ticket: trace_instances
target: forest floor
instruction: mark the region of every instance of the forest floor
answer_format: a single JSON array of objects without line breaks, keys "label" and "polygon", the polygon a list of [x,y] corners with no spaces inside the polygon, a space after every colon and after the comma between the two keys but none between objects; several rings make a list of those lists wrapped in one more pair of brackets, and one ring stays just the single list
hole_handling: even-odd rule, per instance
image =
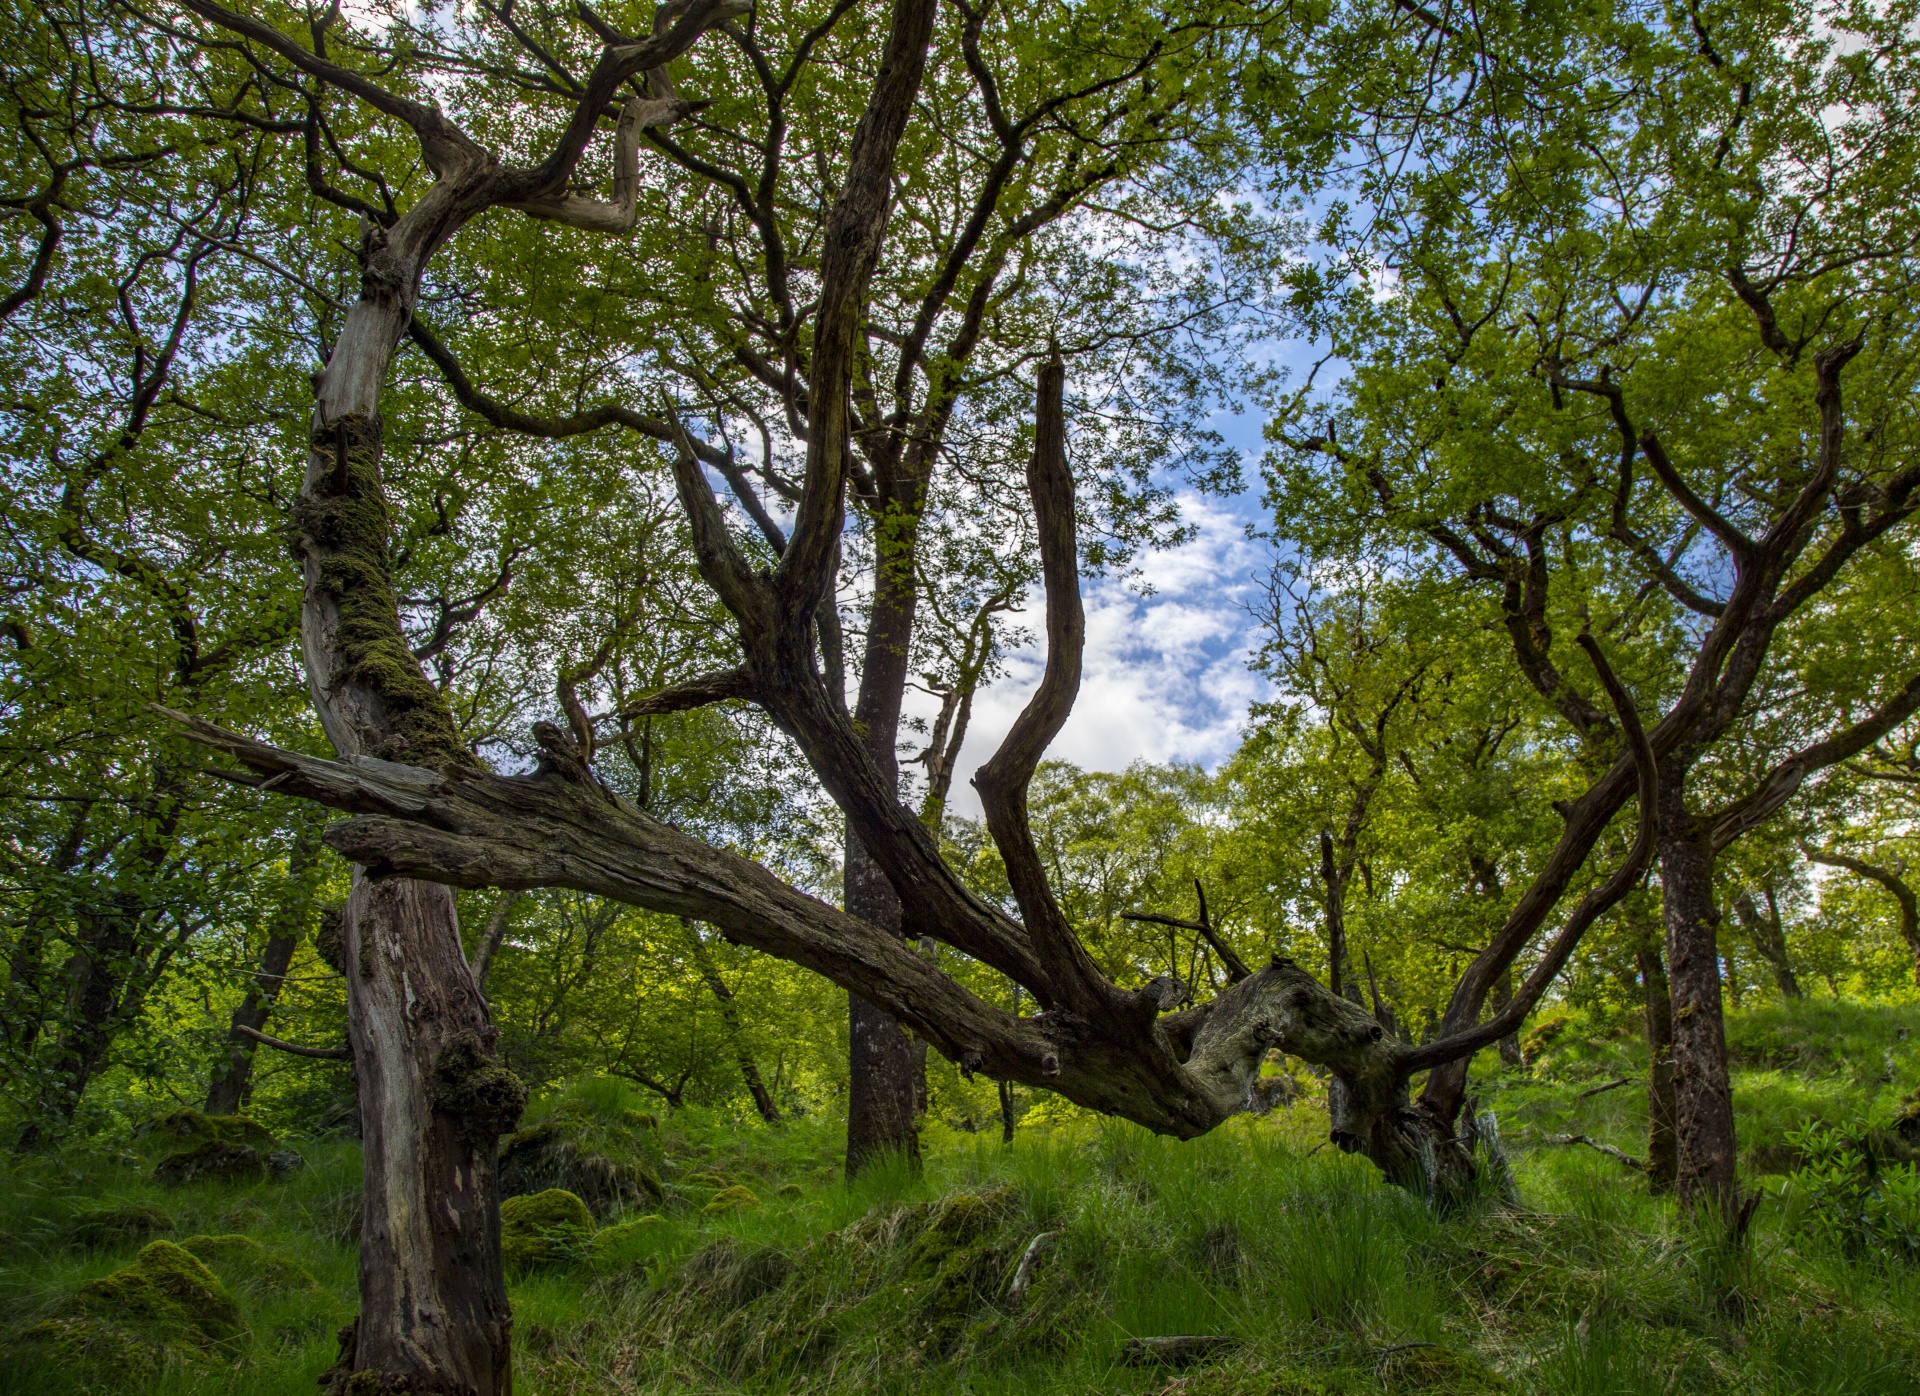
[{"label": "forest floor", "polygon": [[[1446,1218],[1380,1182],[1365,1163],[1322,1147],[1326,1117],[1311,1099],[1184,1144],[1104,1121],[1067,1119],[1023,1129],[1014,1144],[929,1124],[924,1170],[879,1169],[852,1187],[839,1180],[836,1121],[817,1116],[770,1129],[687,1111],[650,1125],[644,1104],[610,1082],[583,1083],[534,1109],[601,1142],[626,1132],[665,1192],[583,1231],[543,1233],[512,1280],[519,1396],[647,1392],[1159,1393],[1163,1396],[1305,1396],[1309,1393],[1920,1393],[1920,1255],[1897,1225],[1906,1169],[1885,1163],[1868,1187],[1884,1226],[1863,1230],[1847,1220],[1862,1194],[1845,1179],[1799,1171],[1809,1119],[1854,1133],[1888,1125],[1920,1080],[1914,1010],[1820,1002],[1732,1017],[1747,1182],[1765,1195],[1743,1249],[1697,1233],[1625,1165],[1588,1147],[1545,1142],[1568,1133],[1642,1153],[1645,1099],[1630,1033],[1537,1028],[1534,1068],[1481,1079],[1482,1108],[1496,1112],[1513,1166],[1513,1189]],[[359,1153],[350,1141],[293,1140],[306,1166],[272,1182],[159,1185],[152,1141],[133,1140],[4,1164],[0,1192],[0,1393],[307,1394],[335,1356],[335,1330],[353,1314]],[[198,1283],[160,1274],[175,1253],[156,1237],[207,1263],[232,1302],[141,1330],[141,1264],[159,1290]],[[1128,1362],[1129,1340],[1174,1335],[1219,1338],[1189,1366]]]}]

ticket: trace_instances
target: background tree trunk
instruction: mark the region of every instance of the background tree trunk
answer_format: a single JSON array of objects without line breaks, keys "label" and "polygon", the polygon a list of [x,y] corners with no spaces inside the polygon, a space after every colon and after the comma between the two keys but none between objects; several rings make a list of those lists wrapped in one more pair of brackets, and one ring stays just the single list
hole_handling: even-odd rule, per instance
[{"label": "background tree trunk", "polygon": [[690,940],[696,968],[719,1004],[722,1018],[734,1047],[744,1081],[763,1120],[770,1124],[778,1124],[783,1118],[772,1094],[767,1087],[746,1039],[737,1001],[732,990],[725,982],[707,944],[690,918],[681,918]]},{"label": "background tree trunk", "polygon": [[310,879],[319,851],[318,830],[310,823],[300,825],[289,853],[286,893],[275,913],[258,969],[230,1020],[228,1062],[210,1085],[206,1106],[208,1114],[227,1115],[241,1112],[250,1097],[251,1075],[258,1043],[241,1028],[259,1031],[266,1025],[299,942],[309,909]]},{"label": "background tree trunk", "polygon": [[294,926],[279,926],[272,931],[263,950],[258,971],[254,975],[244,997],[231,1016],[227,1064],[210,1085],[205,1109],[208,1114],[229,1115],[241,1112],[250,1097],[251,1074],[258,1042],[240,1029],[249,1028],[258,1031],[265,1027],[300,938]]},{"label": "background tree trunk", "polygon": [[1686,764],[1676,758],[1660,766],[1659,851],[1673,1019],[1675,1114],[1678,1149],[1677,1188],[1682,1204],[1690,1208],[1713,1207],[1731,1223],[1737,1212],[1736,1142],[1722,1009],[1717,932],[1720,917],[1713,900],[1711,834],[1697,827],[1685,804]]}]

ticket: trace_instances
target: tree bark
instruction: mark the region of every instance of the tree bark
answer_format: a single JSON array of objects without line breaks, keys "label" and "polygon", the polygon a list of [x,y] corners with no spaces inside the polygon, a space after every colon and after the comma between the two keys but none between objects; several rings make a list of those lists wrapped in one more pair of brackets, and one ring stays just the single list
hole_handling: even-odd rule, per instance
[{"label": "tree bark", "polygon": [[1654,1192],[1672,1192],[1677,1185],[1678,1167],[1671,988],[1655,931],[1642,926],[1634,949],[1644,997],[1644,1009],[1649,1056],[1648,1093],[1648,1149],[1645,1171]]},{"label": "tree bark", "polygon": [[1676,759],[1660,766],[1659,851],[1668,962],[1672,994],[1676,1130],[1678,1146],[1677,1190],[1683,1207],[1715,1210],[1731,1224],[1738,1212],[1735,1131],[1724,1028],[1717,934],[1720,915],[1714,903],[1712,834],[1690,815],[1685,799],[1686,766]]}]

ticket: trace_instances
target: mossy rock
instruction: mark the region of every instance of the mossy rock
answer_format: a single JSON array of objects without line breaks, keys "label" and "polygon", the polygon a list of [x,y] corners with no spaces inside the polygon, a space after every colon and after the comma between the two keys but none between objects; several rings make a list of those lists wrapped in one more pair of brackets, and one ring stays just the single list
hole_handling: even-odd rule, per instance
[{"label": "mossy rock", "polygon": [[778,1196],[791,1200],[801,1199],[805,1196],[805,1192],[798,1184],[788,1183],[781,1186],[778,1190]]},{"label": "mossy rock", "polygon": [[701,1208],[704,1215],[717,1217],[731,1216],[758,1207],[760,1199],[745,1185],[736,1184],[723,1188]]},{"label": "mossy rock", "polygon": [[268,1167],[259,1151],[247,1145],[215,1139],[171,1154],[157,1165],[154,1176],[157,1181],[174,1186],[210,1180],[228,1182],[264,1183],[268,1175]]},{"label": "mossy rock", "polygon": [[137,1131],[142,1137],[182,1145],[197,1145],[216,1141],[245,1146],[265,1154],[277,1146],[276,1138],[257,1122],[245,1116],[210,1115],[193,1108],[180,1108],[149,1120]]},{"label": "mossy rock", "polygon": [[90,1248],[103,1248],[145,1241],[160,1233],[170,1233],[176,1229],[176,1222],[167,1212],[157,1207],[143,1204],[125,1204],[91,1209],[74,1215],[67,1223],[66,1236],[73,1245]]},{"label": "mossy rock", "polygon": [[[501,1194],[508,1198],[557,1188],[573,1193],[601,1214],[612,1214],[638,1206],[659,1205],[666,1197],[652,1157],[658,1151],[650,1130],[621,1121],[609,1122],[585,1108],[563,1108],[547,1118],[508,1137],[503,1143],[497,1173]],[[566,1106],[582,1107],[582,1102],[567,1102]]]},{"label": "mossy rock", "polygon": [[614,1260],[653,1236],[658,1230],[662,1219],[657,1215],[650,1214],[604,1228],[596,1232],[591,1239],[591,1247],[596,1260]]},{"label": "mossy rock", "polygon": [[316,1293],[321,1288],[313,1277],[300,1265],[268,1250],[250,1237],[238,1234],[193,1236],[185,1239],[179,1245],[207,1266],[222,1282],[258,1297],[271,1297],[296,1293]]},{"label": "mossy rock", "polygon": [[1003,1187],[984,1193],[956,1193],[943,1200],[932,1212],[927,1225],[914,1242],[908,1268],[909,1279],[927,1278],[938,1272],[954,1251],[967,1247],[998,1226],[1010,1214],[1016,1193],[1012,1187]]},{"label": "mossy rock", "polygon": [[697,1186],[722,1190],[734,1186],[738,1181],[733,1175],[721,1170],[706,1170],[687,1175],[685,1182]]},{"label": "mossy rock", "polygon": [[[44,1367],[50,1384],[57,1379],[60,1388],[117,1395],[151,1380],[156,1368],[165,1364],[169,1349],[136,1332],[91,1317],[72,1314],[43,1320],[26,1328],[8,1349],[9,1366],[16,1365],[23,1359],[31,1367]],[[13,1374],[17,1380],[23,1374],[17,1370]]]},{"label": "mossy rock", "polygon": [[83,1386],[119,1390],[172,1358],[232,1358],[250,1337],[236,1301],[213,1273],[195,1255],[168,1241],[154,1241],[145,1246],[130,1265],[83,1285],[50,1316],[21,1333],[20,1343],[29,1354],[59,1365]]},{"label": "mossy rock", "polygon": [[588,1245],[595,1231],[594,1217],[583,1200],[571,1192],[555,1188],[536,1194],[511,1197],[500,1205],[502,1258],[510,1265],[524,1270],[562,1263],[576,1258]]}]

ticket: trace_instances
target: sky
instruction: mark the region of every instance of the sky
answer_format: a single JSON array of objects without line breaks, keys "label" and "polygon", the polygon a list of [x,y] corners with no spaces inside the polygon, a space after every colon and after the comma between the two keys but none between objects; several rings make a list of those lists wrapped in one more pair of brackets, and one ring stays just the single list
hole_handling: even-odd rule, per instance
[{"label": "sky", "polygon": [[[1260,520],[1257,488],[1227,499],[1182,492],[1182,515],[1196,530],[1191,542],[1141,557],[1136,576],[1083,581],[1087,634],[1082,683],[1072,714],[1047,754],[1090,770],[1120,771],[1135,760],[1194,763],[1213,769],[1239,746],[1249,707],[1268,693],[1266,681],[1247,666],[1262,640],[1255,615],[1272,557],[1268,545],[1246,538],[1246,524]],[[953,813],[976,818],[981,810],[968,778],[998,745],[1043,675],[1045,642],[1037,634],[1034,643],[1008,656],[1005,674],[977,697],[949,803]],[[1259,421],[1248,416],[1214,423],[1243,456],[1248,481],[1258,480]],[[1038,590],[1028,598],[1023,624],[1037,633],[1044,612]],[[909,712],[931,719],[938,704],[910,689]]]}]

